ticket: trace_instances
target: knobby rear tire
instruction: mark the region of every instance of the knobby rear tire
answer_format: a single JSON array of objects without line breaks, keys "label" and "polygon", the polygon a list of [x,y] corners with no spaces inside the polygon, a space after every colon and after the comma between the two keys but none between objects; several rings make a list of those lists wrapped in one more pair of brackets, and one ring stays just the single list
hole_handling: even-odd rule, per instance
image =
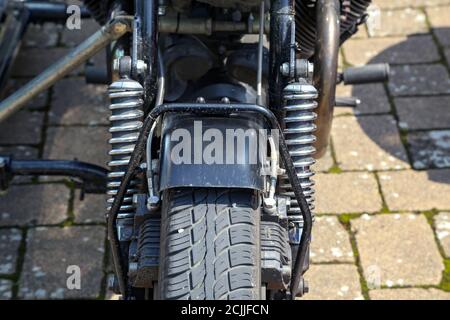
[{"label": "knobby rear tire", "polygon": [[260,237],[259,233],[260,223],[260,209],[257,195],[254,191],[241,189],[203,189],[181,188],[167,191],[163,195],[159,284],[159,298],[180,300],[191,299],[205,299],[209,300],[218,299],[240,300],[245,299],[257,300],[261,298]]}]

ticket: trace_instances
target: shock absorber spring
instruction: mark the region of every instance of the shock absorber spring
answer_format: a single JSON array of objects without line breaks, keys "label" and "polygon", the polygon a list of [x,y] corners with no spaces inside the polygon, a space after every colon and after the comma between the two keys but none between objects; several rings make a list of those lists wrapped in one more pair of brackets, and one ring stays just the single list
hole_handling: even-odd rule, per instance
[{"label": "shock absorber spring", "polygon": [[[300,78],[299,82],[290,83],[283,89],[283,97],[285,104],[284,110],[285,112],[284,122],[285,126],[283,133],[299,179],[311,211],[314,209],[314,182],[312,179],[314,172],[311,167],[315,162],[314,156],[315,150],[313,144],[316,139],[313,132],[317,129],[314,121],[318,115],[313,111],[317,106],[317,101],[318,93],[314,86],[308,83],[304,80]],[[280,193],[291,198],[290,207],[288,213],[291,220],[302,225],[301,220],[301,213],[290,184],[286,176],[282,176],[280,183]]]},{"label": "shock absorber spring", "polygon": [[[119,187],[121,179],[124,175],[132,153],[139,135],[139,132],[143,124],[143,98],[144,90],[142,85],[133,79],[123,78],[111,84],[108,90],[109,96],[111,103],[109,107],[112,113],[109,119],[111,124],[109,131],[112,137],[109,141],[111,148],[109,153],[111,160],[108,164],[110,171],[108,175],[107,193],[110,197],[107,201],[109,210]],[[133,215],[133,207],[132,203],[133,195],[138,192],[139,181],[135,180],[131,182],[119,212],[119,216],[124,218]]]}]

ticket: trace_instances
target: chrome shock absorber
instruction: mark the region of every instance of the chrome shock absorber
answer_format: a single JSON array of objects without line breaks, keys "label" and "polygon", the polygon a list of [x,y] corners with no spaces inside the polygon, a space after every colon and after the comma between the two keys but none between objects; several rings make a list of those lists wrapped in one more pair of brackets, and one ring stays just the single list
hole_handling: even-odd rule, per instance
[{"label": "chrome shock absorber", "polygon": [[[313,156],[315,152],[313,145],[316,139],[313,132],[317,129],[314,121],[318,115],[313,111],[317,106],[317,101],[318,93],[314,86],[308,83],[301,78],[300,81],[288,84],[283,91],[283,97],[285,104],[284,110],[285,112],[284,122],[285,126],[283,133],[299,179],[311,211],[314,209],[314,183],[312,179],[314,172],[311,167],[315,162]],[[301,227],[302,223],[302,218],[299,206],[296,200],[287,176],[282,176],[280,183],[280,193],[291,198],[290,207],[288,212],[290,220]]]},{"label": "chrome shock absorber", "polygon": [[[108,175],[107,193],[110,197],[107,201],[109,210],[120,185],[121,178],[124,176],[125,172],[139,135],[139,132],[143,124],[143,97],[144,91],[143,86],[138,82],[129,78],[124,78],[111,84],[108,90],[109,96],[111,103],[109,107],[112,113],[109,119],[111,125],[109,130],[112,136],[109,142],[111,145],[111,149],[109,153],[111,160],[108,164],[110,171]],[[132,202],[133,196],[137,191],[138,181],[132,180],[127,191],[124,200],[119,212],[119,217],[126,218],[133,214],[133,207]]]}]

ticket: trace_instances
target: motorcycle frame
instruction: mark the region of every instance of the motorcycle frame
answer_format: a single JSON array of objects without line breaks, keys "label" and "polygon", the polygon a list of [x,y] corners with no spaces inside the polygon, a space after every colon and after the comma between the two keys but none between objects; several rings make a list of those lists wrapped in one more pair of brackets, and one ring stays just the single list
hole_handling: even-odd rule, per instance
[{"label": "motorcycle frame", "polygon": [[[231,112],[255,112],[262,115],[267,121],[272,129],[280,130],[281,90],[293,78],[283,76],[280,69],[282,63],[289,62],[290,70],[295,70],[295,56],[294,52],[295,38],[295,13],[293,0],[271,0],[271,23],[270,42],[271,46],[270,61],[270,87],[269,91],[270,109],[256,105],[231,104],[211,105],[162,105],[154,107],[157,85],[157,54],[158,22],[157,1],[135,0],[134,36],[142,45],[135,48],[135,57],[140,58],[148,65],[148,70],[141,80],[144,84],[145,92],[145,108],[149,111],[128,167],[108,216],[108,230],[114,263],[121,293],[126,298],[128,293],[116,227],[117,214],[124,196],[126,188],[141,160],[151,126],[157,117],[167,112],[187,112],[217,114],[227,114]],[[108,44],[122,36],[131,29],[127,23],[116,21],[115,25],[110,24],[78,46],[68,55],[47,70],[13,96],[21,98],[19,104],[10,98],[0,104],[0,111],[8,115],[22,106],[38,93],[47,88]],[[311,235],[312,217],[283,137],[280,139],[280,154],[283,161],[296,198],[300,206],[304,222],[303,230],[292,273],[291,296],[293,299],[301,289],[299,285],[303,279],[304,265]],[[335,74],[335,61],[339,44],[339,33],[334,29],[329,27],[330,20],[320,18],[322,14],[332,18],[332,22],[338,23],[339,0],[319,0],[317,36],[318,42],[323,41],[322,45],[317,47],[321,52],[316,52],[315,63],[321,66],[316,73],[316,79],[320,79],[320,75]],[[331,79],[317,82],[319,94],[325,97],[319,104],[319,112],[318,127],[322,126],[323,118],[327,119],[326,123],[330,124],[334,98],[335,82]],[[328,142],[329,130],[323,130],[324,134],[317,139]],[[33,93],[26,95],[27,90]],[[133,73],[136,78],[141,77]]]}]

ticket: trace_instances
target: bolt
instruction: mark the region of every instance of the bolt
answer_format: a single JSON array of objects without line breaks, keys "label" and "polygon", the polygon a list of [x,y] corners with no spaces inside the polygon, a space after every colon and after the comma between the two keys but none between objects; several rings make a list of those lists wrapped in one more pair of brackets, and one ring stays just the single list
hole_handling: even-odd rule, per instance
[{"label": "bolt", "polygon": [[283,76],[288,76],[289,74],[290,69],[289,64],[289,63],[285,62],[287,63],[283,63],[280,67],[280,71]]},{"label": "bolt", "polygon": [[158,9],[158,14],[159,16],[163,16],[166,15],[166,6],[159,6]]},{"label": "bolt", "polygon": [[307,65],[308,71],[308,75],[312,75],[314,71],[314,64],[310,62],[309,61]]},{"label": "bolt", "polygon": [[137,60],[136,65],[136,70],[138,74],[140,74],[144,73],[147,69],[147,64],[142,60]]},{"label": "bolt", "polygon": [[198,103],[204,104],[206,102],[204,98],[202,97],[198,97],[196,100],[197,104]]},{"label": "bolt", "polygon": [[122,22],[115,22],[112,29],[113,34],[119,36],[123,35],[127,30],[128,26]]},{"label": "bolt", "polygon": [[303,281],[304,285],[303,283],[303,289],[304,293],[308,293],[309,291],[309,283],[305,280]]},{"label": "bolt", "polygon": [[132,273],[136,272],[138,269],[138,263],[136,262],[130,262],[129,265],[129,272]]},{"label": "bolt", "polygon": [[223,97],[221,100],[221,102],[226,104],[230,104],[230,99],[227,97]]},{"label": "bolt", "polygon": [[113,71],[115,72],[119,72],[120,64],[120,58],[116,58],[115,60],[114,58],[113,65]]}]

